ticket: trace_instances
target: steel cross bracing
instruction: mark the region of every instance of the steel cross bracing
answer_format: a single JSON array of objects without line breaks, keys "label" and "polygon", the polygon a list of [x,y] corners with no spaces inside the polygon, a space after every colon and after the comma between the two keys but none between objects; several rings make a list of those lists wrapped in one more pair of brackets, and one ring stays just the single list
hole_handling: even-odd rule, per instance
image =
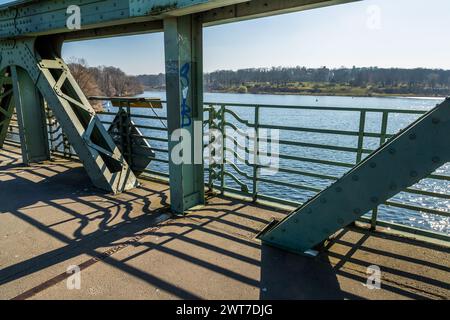
[{"label": "steel cross bracing", "polygon": [[423,179],[450,160],[450,150],[448,137],[450,136],[450,101],[448,97],[444,102],[433,109],[388,141],[335,183],[314,197],[283,220],[266,231],[260,238],[265,243],[295,252],[302,253],[321,243],[337,231],[351,223],[377,206],[382,204],[398,193]]},{"label": "steel cross bracing", "polygon": [[[1,41],[0,46],[2,57],[0,64],[0,70],[11,68],[19,74],[23,70],[47,102],[70,142],[83,164],[94,185],[102,189],[116,193],[137,186],[137,181],[129,166],[105,129],[71,74],[67,66],[61,58],[58,53],[62,43],[56,38],[42,38],[38,40],[33,38],[24,40],[8,41]],[[34,107],[29,104],[23,107],[23,113],[31,112]],[[15,86],[20,89],[24,78],[17,78]],[[18,89],[16,101],[29,95],[21,96]],[[32,131],[27,126],[28,136],[35,136]],[[34,147],[35,143],[28,145],[29,148]],[[21,145],[27,144],[23,140]],[[39,130],[38,125],[34,130]]]}]

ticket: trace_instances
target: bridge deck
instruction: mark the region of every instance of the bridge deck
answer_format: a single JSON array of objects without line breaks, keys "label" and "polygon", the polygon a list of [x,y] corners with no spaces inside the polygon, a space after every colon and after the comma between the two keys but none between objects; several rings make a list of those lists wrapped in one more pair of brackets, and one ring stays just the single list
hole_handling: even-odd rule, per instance
[{"label": "bridge deck", "polygon": [[[291,254],[262,245],[253,237],[274,217],[282,217],[285,213],[223,197],[211,197],[206,206],[192,211],[187,217],[167,220],[168,186],[162,183],[144,182],[142,187],[116,196],[109,195],[92,188],[88,178],[78,163],[62,160],[26,167],[19,161],[20,149],[7,145],[0,155],[0,299],[40,299],[125,298],[129,299],[216,298],[237,299],[284,298],[301,299],[334,298],[339,299],[450,298],[450,249],[379,233],[370,233],[361,229],[344,229],[328,246],[328,251],[313,259]],[[382,290],[370,290],[365,287],[367,265],[380,265],[382,273]],[[68,290],[66,268],[71,265],[80,265],[81,271],[81,290]]]}]

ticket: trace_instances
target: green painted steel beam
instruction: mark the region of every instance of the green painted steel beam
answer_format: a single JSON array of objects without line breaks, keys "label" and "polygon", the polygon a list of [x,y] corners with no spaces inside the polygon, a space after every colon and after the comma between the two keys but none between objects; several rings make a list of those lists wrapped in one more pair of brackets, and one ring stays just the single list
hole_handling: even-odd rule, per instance
[{"label": "green painted steel beam", "polygon": [[236,3],[243,2],[243,0],[180,0],[176,1],[166,0],[77,0],[70,1],[60,0],[45,0],[43,1],[24,1],[0,6],[0,39],[33,36],[50,35],[71,32],[75,32],[79,30],[69,30],[66,25],[69,15],[67,11],[69,6],[76,5],[80,8],[81,18],[81,25],[83,30],[121,25],[147,21],[161,20],[167,17],[186,15]]},{"label": "green painted steel beam", "polygon": [[135,23],[115,25],[115,26],[102,27],[91,29],[81,30],[68,33],[64,33],[62,36],[65,42],[77,41],[84,40],[97,39],[117,36],[146,34],[159,32],[163,32],[163,20],[157,20],[155,21],[147,21]]},{"label": "green painted steel beam", "polygon": [[[169,18],[164,21],[165,52],[166,70],[167,109],[169,144],[169,163],[171,207],[174,212],[181,214],[191,207],[204,203],[204,172],[203,149],[203,104],[202,27],[201,21],[196,16],[184,16],[177,18]],[[174,151],[177,147],[182,145],[185,156],[189,151],[190,157],[186,156],[186,162],[174,161],[174,155],[178,156],[180,153]],[[174,134],[181,129],[189,135],[180,137],[180,139],[174,139]]]},{"label": "green painted steel beam", "polygon": [[[30,99],[29,94],[37,88],[60,124],[63,131],[82,162],[93,184],[99,188],[115,193],[136,187],[138,182],[130,167],[106,130],[87,99],[73,77],[68,67],[60,57],[62,42],[60,37],[46,37],[44,38],[29,38],[11,41],[0,41],[0,70],[8,68],[19,68],[25,70],[29,78],[18,76],[18,87],[21,91],[22,82],[27,83],[24,87],[28,94],[16,94],[15,105],[20,101],[22,110],[30,108],[30,104],[34,104],[36,99]],[[41,120],[36,120],[36,125],[42,125]],[[24,121],[24,125],[28,125],[28,121]]]},{"label": "green painted steel beam", "polygon": [[50,159],[48,136],[44,107],[44,102],[33,81],[24,69],[15,66],[11,66],[14,94],[14,98],[22,150],[22,155],[23,163],[28,164],[42,161]]},{"label": "green painted steel beam", "polygon": [[2,71],[0,71],[0,148],[2,148],[7,135],[8,130],[14,108],[13,89],[12,84],[11,73],[10,68],[6,68]]},{"label": "green painted steel beam", "polygon": [[450,135],[450,99],[447,98],[444,102],[434,108],[384,144],[332,185],[318,194],[287,217],[263,233],[261,238],[264,243],[285,249],[290,251],[302,253],[321,243],[336,232],[354,221],[374,208],[428,176],[441,166],[450,161],[450,145],[448,139]]},{"label": "green painted steel beam", "polygon": [[[150,32],[160,30],[161,22],[164,18],[202,13],[202,20],[208,25],[285,13],[361,0],[254,0],[250,1],[240,0],[115,0],[74,0],[69,2],[64,0],[44,0],[42,1],[20,1],[0,6],[0,39],[15,38],[26,36],[38,36],[70,33],[77,34],[72,38],[95,37],[140,33],[146,30]],[[81,14],[81,30],[70,30],[65,26],[69,15],[66,10],[72,5],[79,6]],[[139,25],[140,23],[159,20],[159,24]],[[88,33],[85,31],[97,28],[97,36]],[[101,30],[109,27],[109,31]],[[121,25],[128,26],[120,29]]]},{"label": "green painted steel beam", "polygon": [[361,1],[363,0],[278,0],[274,1],[260,0],[254,0],[222,7],[206,11],[202,13],[202,19],[205,26],[215,25],[232,22],[264,17],[318,8],[329,6]]}]

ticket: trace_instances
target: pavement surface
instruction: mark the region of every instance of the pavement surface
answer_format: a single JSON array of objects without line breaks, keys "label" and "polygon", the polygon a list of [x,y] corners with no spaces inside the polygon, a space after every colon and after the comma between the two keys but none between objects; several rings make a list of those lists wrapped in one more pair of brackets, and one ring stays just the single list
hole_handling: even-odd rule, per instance
[{"label": "pavement surface", "polygon": [[[316,258],[296,255],[263,245],[254,237],[274,218],[281,218],[288,213],[226,197],[211,196],[205,206],[191,210],[186,217],[172,218],[169,208],[169,187],[165,183],[144,181],[142,187],[117,195],[107,194],[92,187],[86,174],[79,163],[61,159],[25,167],[20,161],[20,149],[7,145],[0,153],[0,299],[342,299],[450,299],[450,251],[448,247],[354,227],[340,230]],[[381,289],[371,289],[367,271],[372,265],[380,267]],[[68,272],[74,265],[80,269],[79,278]]]}]

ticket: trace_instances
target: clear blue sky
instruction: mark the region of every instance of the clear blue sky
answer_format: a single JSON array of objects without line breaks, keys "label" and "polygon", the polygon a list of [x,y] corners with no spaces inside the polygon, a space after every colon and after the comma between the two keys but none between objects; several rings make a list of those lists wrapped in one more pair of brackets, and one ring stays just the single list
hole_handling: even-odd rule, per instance
[{"label": "clear blue sky", "polygon": [[[425,67],[450,69],[450,43],[448,36],[450,32],[450,0],[365,0],[365,1],[277,16],[206,28],[204,34],[204,67],[206,72],[221,69],[235,69],[251,67],[291,66],[297,65],[311,67],[368,66],[391,67]],[[74,56],[86,58],[90,66],[103,65],[114,65],[131,74],[152,73],[164,72],[163,35],[160,33],[147,35],[97,40],[65,44],[63,54],[65,58]]]}]

